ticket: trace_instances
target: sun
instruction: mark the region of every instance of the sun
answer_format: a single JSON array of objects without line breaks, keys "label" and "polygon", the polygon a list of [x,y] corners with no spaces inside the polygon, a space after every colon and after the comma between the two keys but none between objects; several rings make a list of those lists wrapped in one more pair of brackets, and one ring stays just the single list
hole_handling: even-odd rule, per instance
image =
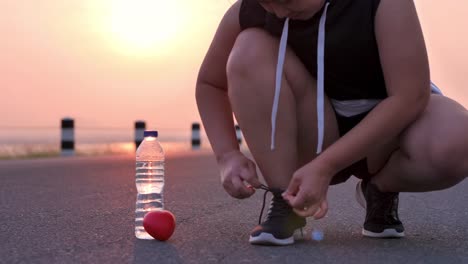
[{"label": "sun", "polygon": [[180,14],[181,9],[177,0],[113,0],[109,1],[110,7],[108,21],[108,27],[111,33],[113,41],[120,50],[132,54],[147,54],[154,51],[167,48],[174,39],[179,31],[181,23]]}]

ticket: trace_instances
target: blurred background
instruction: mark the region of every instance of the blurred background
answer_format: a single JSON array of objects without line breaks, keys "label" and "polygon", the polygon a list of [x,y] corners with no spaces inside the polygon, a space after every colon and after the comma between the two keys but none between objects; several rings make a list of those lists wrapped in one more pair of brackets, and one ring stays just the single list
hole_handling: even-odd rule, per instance
[{"label": "blurred background", "polygon": [[[0,158],[8,158],[55,155],[60,149],[60,120],[66,116],[75,119],[75,134],[77,149],[83,153],[133,151],[134,125],[135,120],[146,120],[147,128],[160,130],[161,140],[166,144],[190,145],[191,122],[200,122],[194,95],[198,70],[220,20],[234,0],[43,0],[39,1],[21,0],[0,0],[0,140]],[[429,54],[433,81],[450,97],[468,107],[468,91],[465,79],[468,74],[468,20],[464,14],[468,7],[467,0],[438,1],[416,0]]]}]

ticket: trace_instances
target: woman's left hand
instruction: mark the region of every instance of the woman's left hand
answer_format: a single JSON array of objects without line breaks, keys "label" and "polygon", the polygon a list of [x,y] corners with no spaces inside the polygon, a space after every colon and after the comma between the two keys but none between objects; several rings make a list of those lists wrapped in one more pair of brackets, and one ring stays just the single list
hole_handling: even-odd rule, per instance
[{"label": "woman's left hand", "polygon": [[283,194],[283,198],[292,206],[295,213],[303,217],[307,217],[311,216],[315,219],[319,219],[324,217],[328,210],[327,193],[330,182],[335,173],[332,169],[316,162],[312,161],[295,172],[286,191]]}]

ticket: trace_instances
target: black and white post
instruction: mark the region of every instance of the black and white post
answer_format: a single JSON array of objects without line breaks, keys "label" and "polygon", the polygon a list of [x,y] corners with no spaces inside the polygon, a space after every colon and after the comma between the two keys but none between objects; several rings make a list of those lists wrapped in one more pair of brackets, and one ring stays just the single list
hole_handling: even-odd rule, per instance
[{"label": "black and white post", "polygon": [[236,135],[239,146],[240,145],[242,144],[242,133],[239,125],[236,124],[235,127]]},{"label": "black and white post", "polygon": [[61,156],[72,156],[75,154],[75,150],[74,129],[74,119],[70,118],[63,118],[61,121]]},{"label": "black and white post", "polygon": [[135,145],[137,149],[139,145],[140,145],[144,138],[144,132],[146,128],[146,124],[145,121],[141,121],[141,120],[135,122]]},{"label": "black and white post", "polygon": [[192,149],[196,149],[200,148],[201,143],[200,132],[200,124],[198,123],[193,123],[192,126]]}]

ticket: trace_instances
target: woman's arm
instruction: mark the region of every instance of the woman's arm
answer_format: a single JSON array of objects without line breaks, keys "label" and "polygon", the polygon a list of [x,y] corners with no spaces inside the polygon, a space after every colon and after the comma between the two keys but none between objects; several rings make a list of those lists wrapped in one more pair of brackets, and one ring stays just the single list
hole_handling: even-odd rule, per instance
[{"label": "woman's arm", "polygon": [[398,136],[401,131],[418,117],[426,107],[430,94],[430,77],[427,53],[422,31],[413,1],[403,0],[382,0],[375,18],[375,30],[379,52],[387,89],[388,97],[375,107],[357,126],[322,153],[315,161],[331,170],[331,175],[366,156],[373,146],[385,143]]},{"label": "woman's arm", "polygon": [[412,122],[420,115],[427,105],[430,94],[430,81],[427,54],[422,32],[413,1],[407,0],[381,0],[375,22],[376,36],[387,89],[388,97],[381,102],[356,126],[330,146],[318,157],[295,172],[287,190],[283,195],[294,208],[295,212],[302,216],[313,216],[317,219],[321,218],[326,214],[328,206],[326,200],[326,195],[329,182],[336,173],[364,157],[377,145],[384,144],[394,139]]},{"label": "woman's arm", "polygon": [[199,74],[196,87],[196,99],[200,115],[220,168],[221,181],[226,192],[233,197],[241,199],[251,197],[255,192],[255,190],[245,185],[245,181],[256,188],[261,186],[256,173],[256,165],[249,159],[244,156],[240,151],[235,132],[232,111],[227,92],[228,89],[226,71],[226,67],[229,55],[234,45],[235,41],[241,30],[239,22],[239,12],[241,1],[238,1],[227,11],[220,24],[214,38],[202,64]]},{"label": "woman's arm", "polygon": [[214,38],[201,66],[198,77],[196,87],[196,98],[199,112],[205,129],[214,152],[218,160],[225,154],[239,149],[235,132],[232,111],[228,97],[227,90],[226,64],[230,53],[237,37],[241,31],[239,23],[239,10],[241,1],[237,1],[225,14],[218,28]]}]

